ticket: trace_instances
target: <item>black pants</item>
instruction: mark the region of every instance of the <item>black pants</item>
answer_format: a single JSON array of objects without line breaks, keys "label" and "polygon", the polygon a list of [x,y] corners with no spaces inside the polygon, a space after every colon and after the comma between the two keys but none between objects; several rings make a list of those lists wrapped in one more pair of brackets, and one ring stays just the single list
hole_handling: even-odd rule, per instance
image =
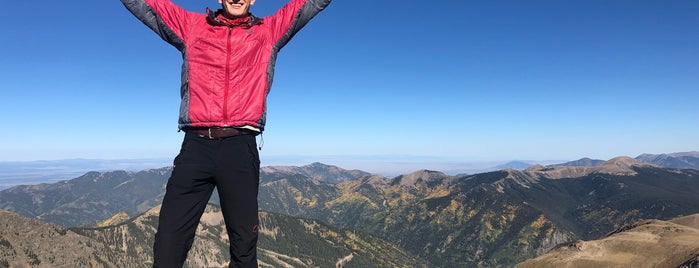
[{"label": "black pants", "polygon": [[256,145],[256,138],[252,135],[243,135],[220,139],[203,138],[193,133],[186,133],[180,152],[174,161],[174,168],[167,184],[166,193],[161,207],[158,230],[155,236],[154,251],[154,267],[182,267],[188,252],[192,245],[198,223],[214,188],[218,189],[222,211],[229,237],[231,258],[230,267],[257,267],[256,247],[258,235],[258,208],[257,197],[259,185],[259,156]]}]

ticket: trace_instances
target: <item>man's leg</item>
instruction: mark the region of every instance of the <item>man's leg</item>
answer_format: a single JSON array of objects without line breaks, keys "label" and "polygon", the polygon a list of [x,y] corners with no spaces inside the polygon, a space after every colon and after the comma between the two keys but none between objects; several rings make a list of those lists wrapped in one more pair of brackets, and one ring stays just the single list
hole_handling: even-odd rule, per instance
[{"label": "man's leg", "polygon": [[251,135],[242,135],[221,140],[222,146],[216,161],[217,167],[216,182],[223,214],[229,236],[231,260],[229,267],[258,267],[256,246],[258,237],[258,204],[257,199],[259,184],[259,172],[260,164],[255,137]]},{"label": "man's leg", "polygon": [[215,152],[212,141],[204,139],[192,134],[186,133],[179,155],[175,158],[173,172],[168,181],[165,195],[160,212],[158,229],[155,237],[154,250],[154,267],[181,267],[185,261],[192,244],[199,221],[214,188],[213,179],[213,156]]}]

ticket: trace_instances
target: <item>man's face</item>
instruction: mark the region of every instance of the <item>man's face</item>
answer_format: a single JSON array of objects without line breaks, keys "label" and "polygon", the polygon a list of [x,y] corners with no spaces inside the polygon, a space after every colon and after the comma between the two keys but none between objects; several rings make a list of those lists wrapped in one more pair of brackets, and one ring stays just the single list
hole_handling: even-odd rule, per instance
[{"label": "man's face", "polygon": [[218,0],[218,2],[222,4],[224,11],[225,15],[230,18],[236,18],[245,16],[248,14],[250,6],[252,6],[255,2],[255,0]]}]

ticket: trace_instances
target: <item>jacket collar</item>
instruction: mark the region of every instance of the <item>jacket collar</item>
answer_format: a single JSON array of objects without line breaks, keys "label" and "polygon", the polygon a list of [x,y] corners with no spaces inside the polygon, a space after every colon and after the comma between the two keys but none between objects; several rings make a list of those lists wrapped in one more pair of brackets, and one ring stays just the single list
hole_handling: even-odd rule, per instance
[{"label": "jacket collar", "polygon": [[219,19],[223,11],[222,9],[217,9],[219,10],[213,11],[206,7],[207,18],[207,22],[215,26],[223,26],[232,27],[239,26],[245,28],[251,28],[252,26],[262,24],[262,19],[255,16],[251,13],[247,13],[250,19],[239,24],[237,23],[233,24],[229,22]]}]

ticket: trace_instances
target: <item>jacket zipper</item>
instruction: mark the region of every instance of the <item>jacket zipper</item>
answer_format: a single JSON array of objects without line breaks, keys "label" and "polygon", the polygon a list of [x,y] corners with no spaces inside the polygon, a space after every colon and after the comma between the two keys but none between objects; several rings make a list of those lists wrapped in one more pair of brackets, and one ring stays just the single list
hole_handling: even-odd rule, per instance
[{"label": "jacket zipper", "polygon": [[232,26],[229,26],[228,36],[227,41],[226,60],[225,75],[224,91],[223,110],[223,117],[222,119],[224,123],[222,127],[228,127],[227,123],[225,123],[228,117],[227,115],[228,111],[228,103],[227,105],[230,82],[230,70],[231,46]]}]

